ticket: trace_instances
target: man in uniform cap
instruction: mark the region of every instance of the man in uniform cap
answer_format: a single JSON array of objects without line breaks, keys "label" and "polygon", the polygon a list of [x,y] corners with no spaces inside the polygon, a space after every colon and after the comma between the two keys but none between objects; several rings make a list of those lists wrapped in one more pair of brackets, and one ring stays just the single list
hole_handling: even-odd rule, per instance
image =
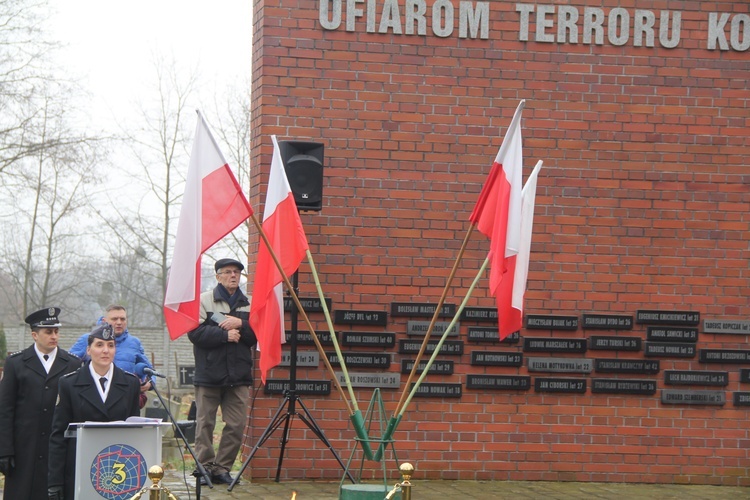
[{"label": "man in uniform cap", "polygon": [[58,391],[58,381],[63,375],[74,371],[82,365],[79,359],[58,347],[60,321],[59,320],[60,308],[52,307],[34,312],[26,317],[25,322],[30,325],[33,344],[24,350],[11,354],[5,361],[3,377],[0,381],[0,470],[5,476],[4,499],[48,499],[46,476],[38,472],[46,469],[48,461],[49,435]]},{"label": "man in uniform cap", "polygon": [[[81,368],[60,379],[58,404],[55,408],[49,447],[48,480],[48,498],[59,500],[75,500],[75,459],[76,441],[72,439],[65,439],[65,432],[69,424],[74,422],[97,421],[101,422],[120,421],[139,414],[139,404],[140,384],[137,377],[116,367],[113,362],[115,354],[115,334],[110,324],[104,323],[95,328],[89,335],[87,353],[90,359]],[[117,471],[104,471],[113,473]]]},{"label": "man in uniform cap", "polygon": [[[213,290],[202,293],[200,297],[200,325],[187,334],[194,347],[195,366],[194,379],[196,398],[196,425],[195,448],[197,459],[211,476],[213,483],[228,484],[233,480],[229,473],[241,447],[246,420],[246,406],[252,381],[252,350],[256,343],[256,336],[249,324],[250,301],[238,287],[244,265],[233,259],[220,259],[215,264],[216,277],[219,284]],[[213,447],[213,436],[217,412],[220,406],[225,424],[217,451]]]}]

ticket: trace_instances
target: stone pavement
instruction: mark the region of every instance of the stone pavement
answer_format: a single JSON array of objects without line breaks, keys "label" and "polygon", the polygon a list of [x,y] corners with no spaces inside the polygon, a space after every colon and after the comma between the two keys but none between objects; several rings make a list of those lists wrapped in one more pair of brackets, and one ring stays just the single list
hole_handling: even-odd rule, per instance
[{"label": "stone pavement", "polygon": [[[420,480],[416,476],[412,480],[412,500],[468,499],[561,500],[595,499],[636,500],[731,500],[750,499],[750,487],[632,484],[610,483],[546,482],[478,481],[452,481]],[[216,485],[212,490],[204,486],[201,490],[201,500],[247,499],[272,500],[290,499],[296,490],[296,500],[334,500],[338,498],[339,483],[307,481],[256,482],[252,483],[243,480],[229,493],[226,485]],[[186,479],[189,484],[189,494],[181,474],[174,471],[167,471],[164,483],[180,500],[197,499],[194,478],[188,475]]]}]

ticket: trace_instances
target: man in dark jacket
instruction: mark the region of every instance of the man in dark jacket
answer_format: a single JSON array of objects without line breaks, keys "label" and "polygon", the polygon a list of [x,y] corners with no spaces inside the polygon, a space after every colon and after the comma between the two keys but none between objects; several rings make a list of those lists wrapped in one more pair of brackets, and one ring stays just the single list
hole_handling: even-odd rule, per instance
[{"label": "man in dark jacket", "polygon": [[140,385],[137,377],[116,367],[113,363],[115,352],[115,335],[111,326],[105,323],[93,329],[89,336],[87,354],[91,360],[76,371],[60,378],[58,403],[55,407],[49,446],[48,485],[48,499],[53,500],[73,500],[78,498],[75,494],[75,473],[76,439],[65,439],[65,431],[70,423],[90,421],[107,422],[125,420],[129,417],[139,415],[139,403]]},{"label": "man in dark jacket", "polygon": [[[244,265],[233,259],[220,259],[215,264],[216,277],[219,283],[212,291],[204,292],[200,298],[200,326],[187,334],[194,347],[195,366],[194,381],[196,393],[196,428],[195,447],[196,457],[211,476],[214,484],[231,484],[232,478],[229,474],[241,445],[246,421],[246,407],[252,380],[252,350],[256,343],[256,337],[249,324],[248,318],[250,306],[249,299],[239,290],[239,282]],[[213,450],[213,435],[219,406],[225,423],[217,451]]]},{"label": "man in dark jacket", "polygon": [[25,320],[30,326],[34,344],[24,350],[12,354],[6,359],[0,387],[0,470],[5,476],[4,499],[14,499],[47,500],[46,475],[38,473],[47,468],[50,429],[58,390],[58,381],[65,374],[75,371],[82,364],[79,359],[58,347],[60,308],[47,308],[30,314]]}]

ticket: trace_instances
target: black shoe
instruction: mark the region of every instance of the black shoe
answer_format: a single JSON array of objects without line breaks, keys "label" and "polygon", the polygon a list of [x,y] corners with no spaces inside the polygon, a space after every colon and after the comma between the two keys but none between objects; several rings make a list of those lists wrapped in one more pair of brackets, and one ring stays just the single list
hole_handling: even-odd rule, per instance
[{"label": "black shoe", "polygon": [[214,475],[213,474],[211,479],[214,484],[231,484],[233,480],[232,476],[227,472],[223,472],[225,473]]},{"label": "black shoe", "polygon": [[200,480],[199,481],[201,486],[207,486],[207,482],[206,478],[202,475],[198,469],[196,469],[190,474]]}]

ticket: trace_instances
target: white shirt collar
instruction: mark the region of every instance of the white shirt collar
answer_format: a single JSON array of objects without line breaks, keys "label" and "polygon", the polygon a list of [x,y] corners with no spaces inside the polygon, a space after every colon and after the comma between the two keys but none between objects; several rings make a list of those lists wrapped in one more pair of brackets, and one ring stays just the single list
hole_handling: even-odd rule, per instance
[{"label": "white shirt collar", "polygon": [[103,376],[107,379],[106,388],[102,389],[100,381],[101,375],[97,374],[93,367],[92,363],[89,362],[89,370],[92,377],[95,383],[94,384],[102,397],[102,401],[106,401],[106,399],[110,389],[113,376],[114,363],[110,364],[108,372]]}]

